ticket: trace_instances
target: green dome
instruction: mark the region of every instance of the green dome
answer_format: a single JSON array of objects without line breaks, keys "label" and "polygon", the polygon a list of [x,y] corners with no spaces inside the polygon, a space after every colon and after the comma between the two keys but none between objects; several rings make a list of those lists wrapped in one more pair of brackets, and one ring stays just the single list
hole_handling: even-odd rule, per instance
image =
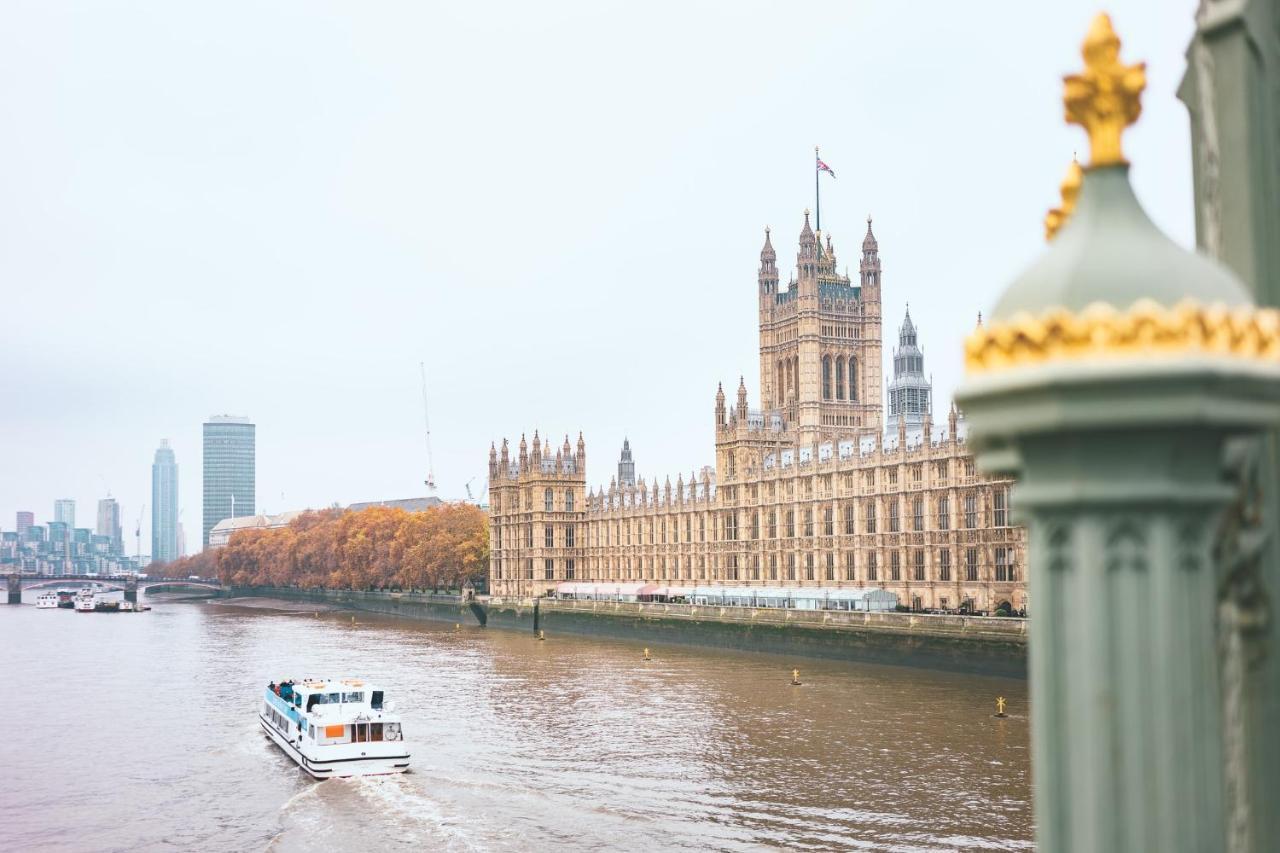
[{"label": "green dome", "polygon": [[1209,258],[1181,249],[1152,223],[1136,199],[1128,179],[1127,164],[1086,170],[1077,206],[1041,258],[1017,278],[1001,297],[992,315],[992,323],[1006,322],[1023,311],[1037,317],[1054,308],[1063,308],[1077,314],[1092,303],[1104,303],[1123,311],[1145,297],[1169,309],[1188,298],[1205,306],[1221,304],[1234,308],[1254,304],[1244,285],[1224,267]]}]

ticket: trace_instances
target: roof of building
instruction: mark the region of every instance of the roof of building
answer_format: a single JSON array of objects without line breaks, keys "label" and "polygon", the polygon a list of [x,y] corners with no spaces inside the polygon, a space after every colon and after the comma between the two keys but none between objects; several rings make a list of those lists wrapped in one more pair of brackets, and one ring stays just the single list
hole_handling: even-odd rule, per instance
[{"label": "roof of building", "polygon": [[228,518],[218,522],[211,530],[211,534],[215,532],[233,532],[237,530],[260,528],[273,528],[285,526],[308,510],[297,510],[272,515],[266,514]]},{"label": "roof of building", "polygon": [[440,498],[433,496],[425,497],[362,502],[349,505],[347,509],[353,511],[357,511],[377,506],[401,509],[410,512],[420,512],[439,505],[443,502]]}]

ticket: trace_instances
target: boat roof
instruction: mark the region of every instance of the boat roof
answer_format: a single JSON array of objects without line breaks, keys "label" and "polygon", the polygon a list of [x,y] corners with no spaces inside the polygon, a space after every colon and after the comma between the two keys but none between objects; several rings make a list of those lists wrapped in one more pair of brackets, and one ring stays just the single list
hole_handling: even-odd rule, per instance
[{"label": "boat roof", "polygon": [[381,690],[382,688],[365,679],[353,678],[339,678],[335,679],[310,679],[293,681],[293,688],[295,692],[302,694],[363,691],[370,691]]}]

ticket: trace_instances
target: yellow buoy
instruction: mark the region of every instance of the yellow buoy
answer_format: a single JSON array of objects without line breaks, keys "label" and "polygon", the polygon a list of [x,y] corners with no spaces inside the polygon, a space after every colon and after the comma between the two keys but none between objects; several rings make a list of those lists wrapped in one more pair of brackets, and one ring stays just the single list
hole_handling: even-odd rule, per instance
[{"label": "yellow buoy", "polygon": [[540,630],[539,633],[537,640],[541,641],[545,640],[545,632]]},{"label": "yellow buoy", "polygon": [[997,713],[994,715],[999,718],[1003,718],[1007,716],[1004,711],[1006,703],[1005,697],[1001,696],[996,698]]},{"label": "yellow buoy", "polygon": [[455,623],[455,631],[460,630],[460,623]]},{"label": "yellow buoy", "polygon": [[792,679],[791,684],[794,686],[800,686],[799,673],[798,669],[793,669],[792,674]]},{"label": "yellow buoy", "polygon": [[644,660],[651,660],[650,651],[647,647],[644,648],[643,657]]}]

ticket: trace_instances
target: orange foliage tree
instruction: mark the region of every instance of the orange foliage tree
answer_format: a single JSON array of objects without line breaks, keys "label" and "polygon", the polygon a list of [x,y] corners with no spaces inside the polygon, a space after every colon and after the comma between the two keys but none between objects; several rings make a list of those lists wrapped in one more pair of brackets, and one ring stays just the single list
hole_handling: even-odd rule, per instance
[{"label": "orange foliage tree", "polygon": [[286,527],[235,531],[226,546],[176,561],[160,568],[170,576],[216,576],[230,586],[294,586],[308,588],[369,589],[428,589],[457,588],[486,574],[489,556],[488,518],[484,511],[470,504],[443,504],[418,513],[378,506],[356,511],[327,510],[303,513]]}]

